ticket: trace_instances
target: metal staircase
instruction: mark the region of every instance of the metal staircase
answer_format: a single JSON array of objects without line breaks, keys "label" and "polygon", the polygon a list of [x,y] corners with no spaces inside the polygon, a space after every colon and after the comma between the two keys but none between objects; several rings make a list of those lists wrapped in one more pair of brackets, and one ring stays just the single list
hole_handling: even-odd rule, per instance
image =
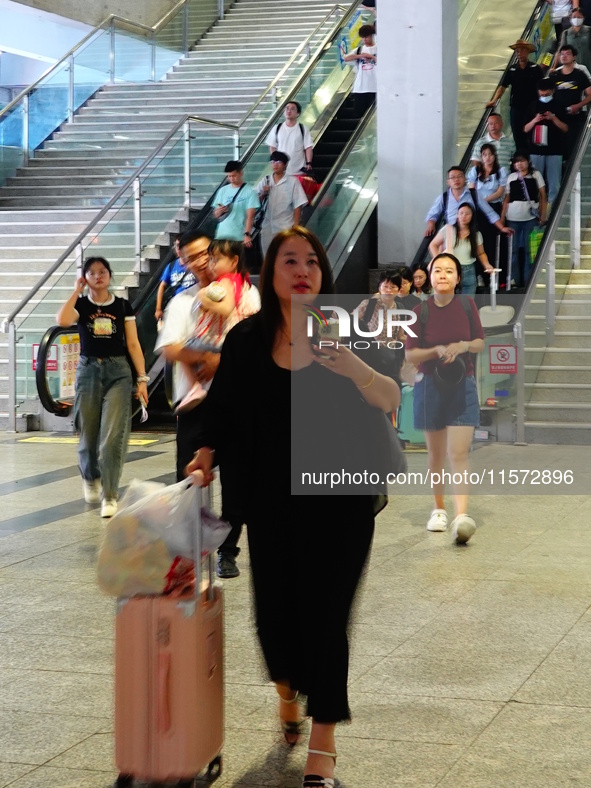
[{"label": "metal staircase", "polygon": [[[281,90],[293,82],[334,21],[328,19],[334,3],[303,0],[296,9],[286,0],[238,0],[231,9],[159,83],[108,84],[97,92],[35,152],[34,158],[0,189],[0,285],[0,313],[7,315],[69,246],[182,117],[189,112],[217,122],[238,124],[306,38],[309,42],[276,85],[277,91],[269,94],[239,138],[244,151],[280,101]],[[160,258],[160,247],[169,247],[171,232],[178,232],[189,216],[176,182],[183,167],[184,149],[173,147],[165,161],[150,171],[150,189],[143,199],[142,240],[144,258]],[[117,272],[115,291],[137,284],[133,205],[131,199],[128,206],[106,214],[95,228],[100,237],[100,253],[108,257]],[[235,157],[235,134],[227,130],[225,147],[205,124],[203,130],[192,131],[191,171],[195,174],[191,204],[196,209],[205,203],[223,176],[224,161]],[[58,271],[42,288],[41,295],[51,292],[34,316],[40,327],[50,325],[55,310],[72,288],[71,278]],[[0,427],[4,415],[7,385],[6,342],[0,342]],[[272,46],[269,42],[269,29],[273,29]]]}]

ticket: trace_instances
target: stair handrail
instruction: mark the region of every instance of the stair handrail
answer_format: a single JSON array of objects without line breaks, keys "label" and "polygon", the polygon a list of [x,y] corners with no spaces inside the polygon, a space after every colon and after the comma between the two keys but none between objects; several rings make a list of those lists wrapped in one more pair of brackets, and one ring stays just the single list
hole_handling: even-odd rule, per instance
[{"label": "stair handrail", "polygon": [[[517,373],[516,380],[517,396],[516,419],[516,443],[525,443],[525,338],[524,323],[538,284],[542,278],[544,267],[546,279],[545,322],[546,344],[550,344],[554,336],[555,318],[555,278],[554,239],[558,225],[571,194],[575,200],[573,187],[579,174],[584,156],[591,141],[591,117],[588,117],[581,135],[579,145],[569,158],[566,170],[556,199],[553,205],[535,261],[535,267],[529,280],[519,308],[516,312],[513,325],[513,335],[517,350]],[[580,191],[575,198],[580,200]]]},{"label": "stair handrail", "polygon": [[34,82],[22,91],[8,104],[0,110],[0,119],[23,99],[34,91],[40,83],[52,74],[62,68],[72,56],[100,31],[109,29],[117,22],[124,24],[150,34],[155,35],[189,0],[179,0],[174,7],[167,12],[155,25],[149,26],[116,14],[110,14],[92,30],[71,48],[61,59],[51,66]]},{"label": "stair handrail", "polygon": [[[310,59],[306,67],[292,86],[283,101],[262,127],[261,131],[257,134],[245,152],[241,153],[239,158],[243,165],[247,163],[250,158],[259,146],[263,142],[282,115],[285,104],[289,102],[291,97],[296,96],[314,69],[322,54],[336,37],[344,25],[359,10],[354,3],[350,10],[339,20],[340,24],[333,30],[325,36],[322,42],[317,48],[315,53]],[[204,215],[210,206],[217,189],[216,189],[200,212]]]},{"label": "stair handrail", "polygon": [[[133,188],[133,184],[185,123],[193,121],[231,130],[239,134],[243,121],[239,124],[224,123],[199,116],[186,115],[180,119],[106,204],[100,210],[60,257],[44,274],[2,322],[0,329],[3,333],[8,333],[10,325],[22,310],[72,253],[85,237],[93,230],[96,225],[116,203],[126,191]],[[312,72],[322,53],[336,36],[342,27],[358,10],[354,3],[347,13],[339,19],[340,24],[327,34],[317,48],[301,75],[289,91],[289,96],[296,94]],[[277,121],[283,110],[281,106],[276,109],[255,138],[241,159],[244,164],[268,134]],[[329,18],[337,6],[325,18]]]},{"label": "stair handrail", "polygon": [[117,191],[113,197],[105,204],[53,265],[47,270],[27,294],[3,321],[1,328],[2,332],[7,333],[7,327],[34,296],[75,250],[85,237],[89,235],[98,223],[127,191],[133,188],[133,184],[137,179],[166,146],[172,138],[186,122],[193,121],[234,131],[238,128],[235,125],[196,116],[187,115],[180,119],[166,136],[154,149],[134,172]]},{"label": "stair handrail", "polygon": [[296,49],[290,58],[251,107],[238,123],[242,127],[248,119],[268,95],[268,94],[274,90],[277,84],[290,67],[306,48],[310,46],[310,42],[319,31],[330,19],[333,15],[339,11],[344,11],[343,16],[338,20],[341,24],[352,17],[358,10],[354,2],[347,11],[347,7],[336,3],[314,30]]}]

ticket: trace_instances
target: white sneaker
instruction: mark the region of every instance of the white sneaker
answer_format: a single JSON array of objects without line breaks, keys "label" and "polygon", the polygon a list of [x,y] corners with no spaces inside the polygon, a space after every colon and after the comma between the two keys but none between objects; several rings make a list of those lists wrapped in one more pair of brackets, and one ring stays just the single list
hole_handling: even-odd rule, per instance
[{"label": "white sneaker", "polygon": [[463,544],[467,543],[475,532],[476,528],[474,519],[465,514],[457,516],[452,522],[451,528],[452,534],[452,539],[458,544]]},{"label": "white sneaker", "polygon": [[101,483],[99,479],[91,480],[87,480],[83,479],[83,490],[84,498],[87,503],[99,503],[101,499]]},{"label": "white sneaker", "polygon": [[448,522],[448,517],[446,511],[443,509],[434,509],[432,512],[426,526],[427,530],[435,532],[442,532],[447,530]]},{"label": "white sneaker", "polygon": [[117,501],[113,499],[103,499],[101,507],[101,517],[106,518],[112,517],[116,514],[117,510]]}]

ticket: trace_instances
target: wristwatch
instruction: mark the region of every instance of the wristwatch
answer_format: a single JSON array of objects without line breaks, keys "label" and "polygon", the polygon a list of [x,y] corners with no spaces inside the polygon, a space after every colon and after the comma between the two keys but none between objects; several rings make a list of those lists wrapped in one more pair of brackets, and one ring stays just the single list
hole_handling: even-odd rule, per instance
[{"label": "wristwatch", "polygon": [[151,380],[150,376],[146,375],[141,375],[137,377],[137,383],[147,383]]}]

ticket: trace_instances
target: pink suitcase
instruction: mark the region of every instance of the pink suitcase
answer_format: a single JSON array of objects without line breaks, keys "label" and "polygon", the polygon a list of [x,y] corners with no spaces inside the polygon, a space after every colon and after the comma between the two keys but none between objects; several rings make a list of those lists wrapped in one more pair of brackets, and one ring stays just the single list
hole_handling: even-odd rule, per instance
[{"label": "pink suitcase", "polygon": [[[206,559],[208,582],[197,582],[198,592],[181,598],[161,596],[137,597],[119,600],[116,619],[115,664],[115,756],[119,775],[117,786],[130,786],[134,780],[179,783],[191,787],[197,775],[205,769],[211,781],[221,775],[223,732],[223,610],[221,587],[213,585],[213,556]],[[195,554],[200,556],[200,540],[196,540]]]}]

